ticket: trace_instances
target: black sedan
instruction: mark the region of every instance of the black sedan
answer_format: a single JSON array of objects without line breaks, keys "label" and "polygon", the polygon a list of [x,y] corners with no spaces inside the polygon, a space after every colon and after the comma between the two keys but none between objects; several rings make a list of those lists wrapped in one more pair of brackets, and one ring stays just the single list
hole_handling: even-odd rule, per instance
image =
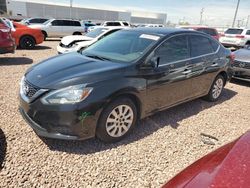
[{"label": "black sedan", "polygon": [[245,81],[249,81],[250,83],[250,46],[245,46],[245,48],[238,50],[235,53],[235,61],[233,65],[234,75],[233,77],[236,79],[244,80]]},{"label": "black sedan", "polygon": [[201,32],[175,29],[155,28],[138,28],[119,31],[100,40],[85,50],[77,53],[55,56],[31,67],[25,74],[21,82],[20,95],[20,111],[24,118],[39,136],[60,139],[76,140],[96,137],[105,142],[116,142],[127,136],[136,125],[138,120],[176,105],[201,97],[211,101],[218,100],[226,83],[231,77],[231,66],[232,60],[230,51],[226,49],[213,38]]}]

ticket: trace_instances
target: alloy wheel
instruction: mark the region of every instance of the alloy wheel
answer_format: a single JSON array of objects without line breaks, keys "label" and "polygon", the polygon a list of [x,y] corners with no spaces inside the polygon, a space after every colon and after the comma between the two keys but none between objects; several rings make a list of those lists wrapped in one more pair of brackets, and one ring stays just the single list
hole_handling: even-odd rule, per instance
[{"label": "alloy wheel", "polygon": [[131,107],[127,105],[120,105],[118,106],[112,110],[107,119],[106,124],[106,130],[109,135],[116,138],[120,137],[126,134],[129,130],[133,123],[134,117],[134,113]]},{"label": "alloy wheel", "polygon": [[212,94],[213,98],[216,99],[221,95],[223,89],[224,83],[222,79],[220,78],[218,79],[217,79],[213,87]]}]

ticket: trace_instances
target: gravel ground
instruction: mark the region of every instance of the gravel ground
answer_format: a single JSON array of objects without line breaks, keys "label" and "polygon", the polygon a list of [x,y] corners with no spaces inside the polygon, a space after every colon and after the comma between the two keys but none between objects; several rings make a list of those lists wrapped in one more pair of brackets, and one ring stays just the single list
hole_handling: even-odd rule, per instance
[{"label": "gravel ground", "polygon": [[[104,144],[95,139],[78,142],[47,140],[40,139],[25,122],[21,117],[18,111],[18,98],[19,82],[27,67],[55,54],[58,41],[48,41],[34,50],[17,50],[15,55],[11,54],[0,56],[0,127],[1,155],[0,160],[5,156],[0,173],[0,187],[106,187],[159,187],[184,168],[206,154],[237,138],[249,129],[250,115],[250,87],[245,83],[231,83],[227,85],[221,100],[215,103],[209,103],[200,99],[172,108],[141,121],[131,135],[121,142],[116,144]],[[201,132],[218,138],[218,141],[214,140],[204,141]]]}]

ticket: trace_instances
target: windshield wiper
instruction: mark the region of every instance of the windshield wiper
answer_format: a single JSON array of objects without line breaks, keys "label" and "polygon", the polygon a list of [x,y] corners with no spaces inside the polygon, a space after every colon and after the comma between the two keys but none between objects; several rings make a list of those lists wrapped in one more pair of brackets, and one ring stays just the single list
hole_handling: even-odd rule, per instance
[{"label": "windshield wiper", "polygon": [[84,55],[86,56],[94,59],[98,59],[103,61],[107,60],[110,61],[110,59],[105,57],[102,57],[97,55],[93,55],[87,54],[89,55]]}]

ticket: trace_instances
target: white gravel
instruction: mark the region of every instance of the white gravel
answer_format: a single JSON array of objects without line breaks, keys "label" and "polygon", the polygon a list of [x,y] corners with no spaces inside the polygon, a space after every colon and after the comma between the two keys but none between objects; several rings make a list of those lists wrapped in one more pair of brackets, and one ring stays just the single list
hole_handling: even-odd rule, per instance
[{"label": "white gravel", "polygon": [[[178,172],[201,157],[215,149],[237,138],[250,128],[250,85],[245,83],[228,84],[220,101],[216,103],[209,103],[199,99],[173,108],[157,114],[140,122],[132,134],[120,143],[114,144],[104,144],[94,139],[78,142],[73,142],[53,140],[42,141],[24,121],[18,111],[18,98],[19,82],[26,69],[32,65],[46,58],[56,54],[56,46],[59,41],[47,41],[33,50],[17,50],[16,54],[0,55],[0,128],[5,134],[7,145],[7,150],[2,170],[0,172],[0,187],[102,187],[159,187],[169,180]],[[218,138],[218,141],[212,139],[213,145],[204,144],[201,132]],[[0,153],[3,157],[3,148]]]}]

